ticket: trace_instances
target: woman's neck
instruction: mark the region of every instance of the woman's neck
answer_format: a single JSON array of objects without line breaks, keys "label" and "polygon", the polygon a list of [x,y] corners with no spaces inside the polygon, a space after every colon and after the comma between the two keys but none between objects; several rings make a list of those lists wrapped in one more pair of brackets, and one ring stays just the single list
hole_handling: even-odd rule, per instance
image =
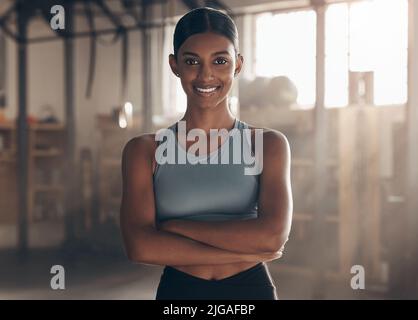
[{"label": "woman's neck", "polygon": [[218,106],[215,108],[206,110],[192,107],[188,107],[184,115],[181,120],[186,122],[186,129],[187,133],[190,129],[198,128],[202,129],[208,134],[210,129],[221,129],[223,128],[229,130],[234,126],[235,116],[232,114],[227,106]]}]

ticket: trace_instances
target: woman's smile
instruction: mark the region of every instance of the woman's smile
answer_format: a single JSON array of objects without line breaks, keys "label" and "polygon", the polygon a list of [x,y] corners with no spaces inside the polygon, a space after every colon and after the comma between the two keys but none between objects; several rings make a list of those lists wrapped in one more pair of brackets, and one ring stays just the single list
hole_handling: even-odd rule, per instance
[{"label": "woman's smile", "polygon": [[196,95],[203,97],[210,97],[214,95],[220,90],[221,86],[195,86],[194,84],[193,88]]}]

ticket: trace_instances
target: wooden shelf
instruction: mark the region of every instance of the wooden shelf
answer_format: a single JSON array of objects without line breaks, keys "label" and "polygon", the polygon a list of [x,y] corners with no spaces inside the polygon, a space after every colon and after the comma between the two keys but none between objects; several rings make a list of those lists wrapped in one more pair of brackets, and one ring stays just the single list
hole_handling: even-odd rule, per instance
[{"label": "wooden shelf", "polygon": [[43,150],[38,150],[34,149],[36,150],[32,150],[32,156],[35,157],[54,157],[61,156],[63,155],[63,151],[59,149]]},{"label": "wooden shelf", "polygon": [[37,123],[35,124],[30,124],[29,127],[31,130],[48,131],[56,131],[65,130],[65,125],[61,123]]},{"label": "wooden shelf", "polygon": [[[44,197],[53,205],[59,207],[63,207],[63,196],[65,189],[61,176],[63,165],[63,161],[52,161],[50,160],[64,155],[63,147],[66,127],[63,123],[29,123],[28,142],[29,154],[27,171],[28,173],[28,196],[26,199],[28,214],[28,221],[30,224],[34,222],[35,212],[48,210],[44,202]],[[4,192],[0,192],[0,203],[2,207],[7,208],[8,217],[3,217],[3,223],[17,222],[18,202],[23,200],[17,198],[17,187],[16,183],[19,172],[15,164],[17,161],[17,127],[16,122],[0,122],[0,130],[5,148],[0,153],[0,190],[10,190],[14,197],[7,196]],[[51,171],[54,178],[52,184],[46,184],[48,180],[43,180],[43,174],[47,179]],[[45,222],[52,217],[45,215]]]},{"label": "wooden shelf", "polygon": [[[46,131],[50,130],[54,131],[59,130],[65,130],[66,126],[62,123],[33,123],[28,125],[29,129],[34,130],[44,130]],[[12,130],[17,128],[15,127],[17,127],[15,122],[1,122],[0,125],[0,130]]]},{"label": "wooden shelf", "polygon": [[125,144],[131,139],[137,136],[141,133],[140,125],[134,124],[133,128],[121,128],[116,125],[108,115],[98,115],[96,124],[98,129],[99,136],[98,165],[96,169],[99,176],[99,183],[98,187],[99,197],[99,208],[100,206],[99,221],[102,222],[110,218],[112,219],[117,218],[114,213],[119,211],[115,207],[121,205],[121,197],[115,197],[113,190],[119,190],[121,185],[121,171],[122,150]]}]

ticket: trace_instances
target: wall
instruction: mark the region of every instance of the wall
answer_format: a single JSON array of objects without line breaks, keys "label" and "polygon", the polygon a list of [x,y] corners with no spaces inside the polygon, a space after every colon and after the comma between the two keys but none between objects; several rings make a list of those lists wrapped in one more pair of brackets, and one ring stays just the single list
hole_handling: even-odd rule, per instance
[{"label": "wall", "polygon": [[[109,46],[98,44],[96,61],[95,78],[92,90],[92,96],[87,99],[85,95],[87,83],[89,63],[89,38],[78,38],[75,42],[75,105],[77,140],[77,148],[87,147],[96,150],[95,127],[95,116],[99,113],[110,113],[112,109],[123,102],[121,94],[121,41]],[[59,119],[63,122],[65,113],[64,88],[64,75],[63,40],[58,40],[50,42],[33,43],[28,46],[28,79],[27,102],[28,114],[40,116],[43,105],[51,105]],[[141,109],[142,105],[141,35],[140,31],[131,31],[129,35],[130,44],[128,72],[128,83],[126,100],[132,102],[137,111]],[[17,44],[8,37],[6,41],[7,54],[6,81],[6,91],[7,107],[5,111],[6,117],[14,120],[18,113],[17,80]],[[35,20],[30,25],[30,37],[48,34],[49,30],[47,25],[43,21]],[[85,26],[85,19],[77,18],[76,25],[82,30]],[[105,35],[105,40],[109,41],[110,36]]]}]

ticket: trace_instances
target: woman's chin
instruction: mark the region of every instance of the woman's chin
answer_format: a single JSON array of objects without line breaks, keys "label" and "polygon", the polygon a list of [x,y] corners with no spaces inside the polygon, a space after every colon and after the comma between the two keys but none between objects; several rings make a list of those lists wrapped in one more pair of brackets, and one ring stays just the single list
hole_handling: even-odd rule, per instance
[{"label": "woman's chin", "polygon": [[190,105],[197,108],[206,109],[215,108],[220,105],[227,99],[227,96],[212,95],[207,97],[193,94],[188,96],[188,100]]},{"label": "woman's chin", "polygon": [[221,104],[222,100],[218,99],[198,98],[199,99],[193,99],[191,104],[190,105],[194,107],[196,107],[200,109],[208,109],[215,108]]}]

